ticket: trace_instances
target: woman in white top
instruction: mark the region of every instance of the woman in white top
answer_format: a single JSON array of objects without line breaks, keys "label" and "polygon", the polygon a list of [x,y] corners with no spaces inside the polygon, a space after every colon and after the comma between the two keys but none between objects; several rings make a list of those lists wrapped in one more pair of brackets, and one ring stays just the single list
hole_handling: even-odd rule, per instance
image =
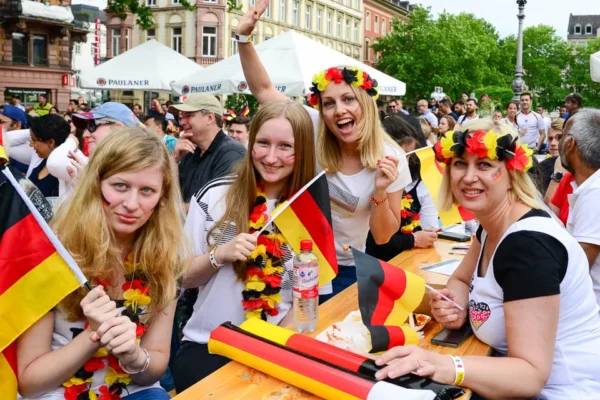
[{"label": "woman in white top", "polygon": [[182,270],[181,254],[185,254],[183,228],[183,208],[176,177],[167,150],[155,133],[139,128],[125,128],[116,135],[109,136],[97,148],[74,193],[59,209],[52,223],[58,237],[72,255],[94,289],[89,292],[81,288],[65,298],[57,308],[44,316],[18,339],[17,356],[19,392],[23,397],[49,400],[111,398],[158,400],[168,400],[169,396],[157,383],[167,368],[177,291],[177,282]]},{"label": "woman in white top", "polygon": [[456,329],[469,322],[476,336],[495,350],[500,357],[465,356],[457,359],[412,346],[391,349],[376,362],[380,365],[396,360],[378,374],[378,378],[393,377],[412,372],[446,383],[462,385],[487,398],[597,399],[600,390],[600,314],[594,297],[586,256],[581,247],[549,214],[542,210],[537,190],[526,172],[532,165],[532,150],[514,140],[509,127],[503,124],[496,125],[491,122],[471,123],[468,134],[455,133],[453,139],[436,146],[436,157],[447,165],[440,193],[444,210],[457,203],[475,214],[481,226],[468,253],[442,292],[463,307],[463,312],[437,294],[431,296],[430,304],[435,319],[448,329]]},{"label": "woman in white top", "polygon": [[512,127],[517,131],[519,129],[517,121],[517,116],[519,109],[519,103],[515,101],[511,101],[507,104],[506,117],[501,120],[503,122],[508,125]]},{"label": "woman in white top", "polygon": [[[230,361],[222,356],[208,354],[207,344],[210,332],[226,321],[239,325],[247,318],[257,317],[275,324],[287,324],[291,318],[285,318],[291,307],[291,291],[292,251],[274,225],[264,226],[270,214],[278,204],[299,190],[315,176],[314,132],[310,117],[301,104],[287,101],[275,101],[262,106],[254,118],[249,135],[248,150],[245,157],[238,165],[235,176],[212,180],[194,196],[191,202],[185,228],[193,244],[195,258],[184,278],[184,288],[200,288],[192,315],[183,331],[183,343],[175,358],[173,372],[177,393],[181,392]],[[257,235],[263,226],[265,231]]]}]

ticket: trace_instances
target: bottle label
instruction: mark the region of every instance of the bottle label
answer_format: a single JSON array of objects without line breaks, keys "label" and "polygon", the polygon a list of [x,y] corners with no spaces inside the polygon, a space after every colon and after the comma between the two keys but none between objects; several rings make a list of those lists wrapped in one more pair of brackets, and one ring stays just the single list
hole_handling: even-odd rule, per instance
[{"label": "bottle label", "polygon": [[318,284],[319,280],[318,276],[319,270],[318,265],[315,266],[303,267],[294,266],[294,279],[293,296],[297,298],[308,299],[317,298],[319,294],[318,289]]}]

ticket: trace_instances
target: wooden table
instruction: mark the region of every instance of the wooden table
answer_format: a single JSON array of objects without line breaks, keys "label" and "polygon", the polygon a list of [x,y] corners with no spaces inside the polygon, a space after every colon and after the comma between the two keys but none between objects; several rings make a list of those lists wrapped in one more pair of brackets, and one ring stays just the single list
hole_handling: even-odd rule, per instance
[{"label": "wooden table", "polygon": [[[320,398],[242,364],[232,361],[176,397],[177,400],[197,400],[201,399],[238,400],[315,400]],[[452,258],[459,258],[463,256],[448,254],[448,250],[454,242],[438,241],[432,249],[417,249],[401,253],[389,262],[412,272],[423,276],[429,284],[444,287],[448,276],[421,270],[421,265],[430,264]],[[348,313],[358,309],[358,300],[357,285],[354,284],[319,307],[319,319],[315,332],[306,335],[314,338],[333,323],[343,320]],[[441,354],[468,355],[489,355],[491,351],[489,347],[473,336],[465,341],[459,348],[444,347],[431,344],[431,339],[443,328],[433,320],[424,329],[424,338],[420,340],[419,346]],[[470,391],[460,399],[464,400],[470,398]]]}]

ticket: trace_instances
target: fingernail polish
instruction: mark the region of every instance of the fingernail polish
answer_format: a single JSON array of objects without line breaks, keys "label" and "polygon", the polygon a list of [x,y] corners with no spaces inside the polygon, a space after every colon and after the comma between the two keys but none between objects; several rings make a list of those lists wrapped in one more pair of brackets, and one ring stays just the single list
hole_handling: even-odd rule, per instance
[{"label": "fingernail polish", "polygon": [[385,156],[386,159],[389,159],[389,156]]}]

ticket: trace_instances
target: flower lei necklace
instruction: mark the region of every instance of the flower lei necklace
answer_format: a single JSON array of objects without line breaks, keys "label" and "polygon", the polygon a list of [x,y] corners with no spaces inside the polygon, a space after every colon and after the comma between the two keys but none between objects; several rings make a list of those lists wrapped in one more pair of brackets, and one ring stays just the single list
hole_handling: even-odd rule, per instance
[{"label": "flower lei necklace", "polygon": [[313,85],[310,89],[311,92],[308,98],[310,104],[315,108],[317,108],[319,104],[319,94],[326,89],[331,82],[338,84],[343,81],[354,87],[359,87],[366,91],[375,101],[379,97],[377,81],[373,79],[365,72],[359,69],[350,67],[340,69],[336,67],[332,67],[325,71],[322,71],[314,75],[312,83]]},{"label": "flower lei necklace", "polygon": [[[62,384],[65,388],[64,397],[68,400],[121,400],[124,391],[128,393],[126,387],[132,380],[130,375],[122,370],[116,357],[109,354],[105,348],[101,347],[75,374],[67,381]],[[148,326],[140,321],[140,316],[144,315],[147,308],[151,301],[147,276],[145,272],[139,268],[139,264],[132,261],[133,256],[129,254],[124,263],[125,277],[126,281],[122,286],[124,300],[117,301],[118,306],[126,306],[121,314],[130,318],[137,326],[136,333],[138,344]],[[104,385],[99,388],[99,394],[91,389],[94,373],[108,367]],[[109,279],[94,278],[95,283],[107,287],[110,283]],[[73,338],[84,331],[79,329],[74,334]],[[85,329],[90,324],[86,322]]]},{"label": "flower lei necklace", "polygon": [[[286,253],[281,247],[285,242],[284,236],[278,233],[271,233],[265,230],[257,239],[257,246],[247,260],[247,270],[245,280],[245,289],[242,293],[243,298],[242,303],[247,319],[258,318],[266,321],[268,316],[277,316],[279,312],[277,305],[281,300],[281,286],[284,270],[281,259],[282,255]],[[269,219],[267,212],[267,199],[263,188],[259,186],[256,200],[249,218],[250,234],[260,231]]]}]

